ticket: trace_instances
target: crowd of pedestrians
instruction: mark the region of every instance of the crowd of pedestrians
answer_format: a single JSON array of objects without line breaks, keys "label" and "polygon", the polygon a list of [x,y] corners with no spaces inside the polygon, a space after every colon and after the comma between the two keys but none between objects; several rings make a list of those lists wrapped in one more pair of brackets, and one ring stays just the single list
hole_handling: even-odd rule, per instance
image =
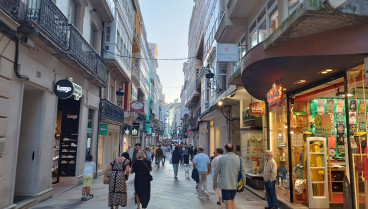
[{"label": "crowd of pedestrians", "polygon": [[[193,166],[192,177],[196,182],[196,188],[199,199],[209,198],[210,194],[207,187],[207,176],[211,174],[213,182],[213,188],[218,205],[225,203],[226,209],[235,209],[235,197],[238,190],[239,174],[245,181],[245,168],[240,157],[234,153],[234,149],[231,143],[226,144],[224,148],[216,148],[214,154],[211,158],[204,153],[204,147],[198,146],[185,145],[180,143],[159,143],[156,147],[150,146],[143,149],[140,143],[136,143],[134,149],[130,148],[119,157],[115,158],[109,165],[110,175],[108,176],[109,182],[108,206],[112,209],[116,209],[120,206],[127,207],[127,189],[126,182],[131,174],[135,173],[134,184],[136,209],[143,209],[147,208],[151,197],[151,182],[153,179],[150,173],[154,164],[158,170],[165,165],[166,159],[172,164],[175,181],[178,177],[178,169],[180,165],[187,166],[192,162]],[[273,154],[269,149],[265,154],[264,177],[267,201],[268,205],[265,209],[278,209],[275,189],[275,185],[277,166],[272,158]],[[92,159],[92,155],[87,155],[84,170],[82,195],[81,200],[87,200],[94,197],[90,192],[90,190],[93,180],[93,175],[96,170],[96,166]]]}]

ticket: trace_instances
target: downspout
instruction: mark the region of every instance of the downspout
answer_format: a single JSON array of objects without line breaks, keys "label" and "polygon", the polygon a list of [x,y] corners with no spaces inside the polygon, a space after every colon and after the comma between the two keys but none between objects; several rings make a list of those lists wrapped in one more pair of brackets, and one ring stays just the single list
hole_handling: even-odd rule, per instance
[{"label": "downspout", "polygon": [[29,77],[24,75],[21,75],[19,71],[18,65],[19,59],[19,39],[18,34],[14,31],[13,31],[5,25],[2,23],[0,23],[0,32],[7,34],[7,35],[10,39],[11,40],[15,42],[16,46],[14,61],[14,72],[17,77],[22,80],[29,80]]},{"label": "downspout", "polygon": [[[97,141],[96,146],[96,153],[95,162],[97,166],[98,164],[98,157],[99,151],[98,153],[99,141],[100,126],[101,110],[101,86],[99,89],[99,95],[100,101],[98,113],[98,118],[97,123],[98,121],[97,128],[97,133],[96,131],[97,135],[96,140]],[[96,179],[98,175],[98,169],[96,166],[95,177]]]}]

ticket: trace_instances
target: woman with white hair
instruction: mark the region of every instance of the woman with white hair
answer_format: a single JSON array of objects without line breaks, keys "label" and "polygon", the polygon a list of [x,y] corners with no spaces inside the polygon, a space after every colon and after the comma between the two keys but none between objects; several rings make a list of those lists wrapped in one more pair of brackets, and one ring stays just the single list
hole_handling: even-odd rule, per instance
[{"label": "woman with white hair", "polygon": [[275,160],[273,158],[273,153],[271,150],[267,150],[265,153],[264,173],[263,175],[266,192],[268,207],[265,207],[265,209],[276,209],[278,208],[277,204],[277,200],[275,188],[277,172],[277,164]]}]

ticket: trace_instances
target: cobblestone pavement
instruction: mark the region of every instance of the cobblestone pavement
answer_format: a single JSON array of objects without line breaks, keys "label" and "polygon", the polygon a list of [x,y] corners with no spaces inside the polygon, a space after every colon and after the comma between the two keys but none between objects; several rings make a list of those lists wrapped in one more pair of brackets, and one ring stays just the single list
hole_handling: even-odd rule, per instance
[{"label": "cobblestone pavement", "polygon": [[[151,199],[147,209],[202,209],[200,208],[220,209],[225,208],[224,204],[220,206],[216,204],[217,199],[212,188],[212,178],[210,174],[208,177],[208,189],[210,196],[209,198],[198,199],[194,181],[189,177],[185,177],[185,170],[188,169],[191,175],[192,164],[185,166],[180,166],[177,181],[173,177],[173,166],[167,163],[159,169],[155,165],[151,173],[154,179],[151,183]],[[99,176],[94,182],[90,192],[94,194],[94,198],[87,201],[80,200],[82,187],[81,185],[75,187],[51,198],[32,207],[32,209],[63,209],[80,208],[93,209],[108,208],[107,202],[108,192],[108,185],[104,185],[102,182],[103,178]],[[247,191],[237,194],[235,200],[237,209],[263,209],[266,205],[265,201],[264,201]],[[137,208],[134,199],[134,175],[131,175],[127,183],[128,193],[128,204],[126,208],[132,209]]]}]

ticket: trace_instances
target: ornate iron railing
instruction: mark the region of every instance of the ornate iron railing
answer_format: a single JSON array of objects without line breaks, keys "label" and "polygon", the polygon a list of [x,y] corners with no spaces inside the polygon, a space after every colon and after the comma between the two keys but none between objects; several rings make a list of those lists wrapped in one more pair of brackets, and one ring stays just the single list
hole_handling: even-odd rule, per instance
[{"label": "ornate iron railing", "polygon": [[101,120],[107,120],[114,121],[120,123],[124,123],[124,110],[105,99],[102,99],[100,103],[100,114]]},{"label": "ornate iron railing", "polygon": [[75,27],[74,25],[69,25],[69,29],[70,33],[69,38],[69,46],[68,51],[79,61],[84,65],[85,65],[90,72],[91,73],[96,75],[95,71],[96,59],[95,61],[96,53],[95,51],[83,37]]},{"label": "ornate iron railing", "polygon": [[96,59],[96,74],[99,79],[104,83],[106,83],[106,73],[107,65],[105,61],[104,61],[97,53],[95,57]]},{"label": "ornate iron railing", "polygon": [[20,0],[0,0],[0,8],[14,19],[17,20],[18,20],[19,10],[19,6]]},{"label": "ornate iron railing", "polygon": [[34,21],[46,31],[55,39],[65,48],[67,48],[67,38],[68,20],[58,8],[51,0],[30,0],[27,7],[26,11],[26,15],[25,19],[29,21],[30,20]]}]

